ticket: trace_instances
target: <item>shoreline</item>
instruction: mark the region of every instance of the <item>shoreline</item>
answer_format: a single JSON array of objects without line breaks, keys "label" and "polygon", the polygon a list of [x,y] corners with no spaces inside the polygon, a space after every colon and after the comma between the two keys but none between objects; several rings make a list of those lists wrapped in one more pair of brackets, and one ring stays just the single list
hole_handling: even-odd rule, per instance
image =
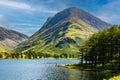
[{"label": "shoreline", "polygon": [[64,59],[69,60],[80,60],[76,58],[40,58],[28,59],[23,58],[25,59],[14,59],[10,58],[6,59],[0,58],[0,60],[47,60],[45,59],[54,60],[66,60]]},{"label": "shoreline", "polygon": [[[73,69],[82,71],[86,71],[97,72],[110,73],[111,75],[112,76],[108,79],[102,79],[104,80],[120,80],[120,71],[118,71],[110,69],[106,69],[103,67],[97,67],[99,68],[93,67],[86,67],[82,66],[79,64],[67,64],[65,65],[61,65],[61,67],[68,68],[69,69]],[[116,79],[116,78],[117,78],[118,79]]]},{"label": "shoreline", "polygon": [[96,67],[94,66],[89,66],[86,64],[66,64],[64,65],[60,65],[63,67],[68,68],[81,70],[92,71],[115,71],[120,73],[120,71],[117,71],[119,70],[109,68],[109,69],[105,67],[101,66]]},{"label": "shoreline", "polygon": [[72,69],[74,69],[84,71],[96,71],[100,72],[107,71],[103,68],[101,68],[89,67],[81,66],[80,64],[68,64],[64,65],[61,65],[61,67]]}]

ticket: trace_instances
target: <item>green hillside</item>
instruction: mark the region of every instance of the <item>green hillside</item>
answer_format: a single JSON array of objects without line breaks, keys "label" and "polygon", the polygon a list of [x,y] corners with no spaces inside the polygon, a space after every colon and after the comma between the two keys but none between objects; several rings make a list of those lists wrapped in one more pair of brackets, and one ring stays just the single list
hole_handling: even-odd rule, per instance
[{"label": "green hillside", "polygon": [[21,33],[8,29],[4,28],[5,27],[0,27],[0,54],[2,52],[6,52],[10,53],[10,49],[11,50],[20,43],[28,39],[28,36],[25,35]]},{"label": "green hillside", "polygon": [[[61,29],[61,30],[57,32],[56,31],[56,29],[54,32],[54,30],[43,36],[41,37],[44,39],[36,40],[40,38],[38,37],[42,35],[33,36],[35,37],[31,39],[30,38],[28,42],[25,42],[25,45],[24,43],[16,48],[16,52],[25,52],[31,50],[37,52],[47,53],[54,54],[67,53],[69,54],[70,52],[70,54],[78,52],[78,46],[83,42],[90,36],[94,33],[98,31],[92,27],[81,20],[80,19],[75,22],[69,22],[71,23],[67,25],[59,28]],[[64,30],[62,30],[62,28],[64,29],[64,27],[68,27],[66,28],[68,29]],[[56,36],[56,32],[57,34],[57,37],[53,37],[55,36]],[[52,40],[50,39],[52,36],[53,38]],[[71,19],[72,21],[72,18]]]},{"label": "green hillside", "polygon": [[1,43],[0,46],[0,52],[6,52],[10,50],[10,48]]},{"label": "green hillside", "polygon": [[30,39],[20,44],[16,47],[14,51],[15,53],[19,52],[23,52],[24,53],[28,52],[28,53],[32,51],[36,53],[41,53],[56,54],[60,54],[64,53],[69,54],[74,54],[78,52],[78,46],[91,36],[92,34],[97,32],[98,31],[103,29],[106,28],[110,27],[110,24],[109,24],[90,14],[80,9],[73,7],[66,9],[56,14],[52,17],[48,18],[47,20],[41,28],[40,30],[39,30],[29,38]]}]

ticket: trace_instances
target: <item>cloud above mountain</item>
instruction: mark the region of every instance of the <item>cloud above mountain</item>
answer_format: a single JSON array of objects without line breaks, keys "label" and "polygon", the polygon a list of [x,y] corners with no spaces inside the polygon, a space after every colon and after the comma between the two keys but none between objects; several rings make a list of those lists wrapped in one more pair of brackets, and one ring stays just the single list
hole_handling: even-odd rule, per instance
[{"label": "cloud above mountain", "polygon": [[[111,24],[120,24],[119,19],[120,21],[119,13],[120,15],[120,8],[119,10],[120,0],[73,0],[75,1],[69,0],[0,0],[0,25],[2,25],[8,28],[18,30],[22,30],[19,32],[22,32],[30,36],[31,35],[38,29],[41,27],[42,27],[43,23],[47,20],[48,17],[52,16],[58,12],[66,8],[74,6],[84,10],[94,15],[107,22]],[[34,31],[30,30],[34,27],[37,29],[32,30]],[[24,31],[22,31],[23,28]],[[23,25],[24,24],[26,25]],[[34,26],[31,26],[32,25]]]}]

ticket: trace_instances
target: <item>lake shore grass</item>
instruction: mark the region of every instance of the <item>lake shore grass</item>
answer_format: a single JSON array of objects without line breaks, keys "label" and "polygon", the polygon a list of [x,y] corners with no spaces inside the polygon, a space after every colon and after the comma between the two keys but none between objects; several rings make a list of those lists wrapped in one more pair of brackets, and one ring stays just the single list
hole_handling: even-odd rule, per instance
[{"label": "lake shore grass", "polygon": [[65,59],[70,60],[74,60],[72,59],[76,60],[80,60],[77,58],[56,58],[52,57],[46,58],[42,57],[44,58],[30,58],[32,59],[26,58],[0,58],[0,60],[41,60],[45,59],[43,60],[47,59],[54,60],[54,59],[59,60]]},{"label": "lake shore grass", "polygon": [[95,71],[99,72],[110,73],[113,75],[108,79],[102,79],[105,80],[120,80],[120,71],[115,70],[111,69],[108,69],[104,67],[100,66],[96,67],[92,66],[88,66],[87,64],[83,65],[85,64],[69,64],[65,65],[62,65],[62,67],[66,68],[79,70],[84,71],[92,71],[97,72]]},{"label": "lake shore grass", "polygon": [[[120,80],[120,75],[116,76],[115,76],[109,79],[110,80]],[[103,79],[106,80],[108,79]]]},{"label": "lake shore grass", "polygon": [[98,71],[102,72],[105,71],[109,72],[113,72],[114,70],[107,69],[101,66],[93,67],[95,66],[88,66],[88,64],[66,64],[68,65],[63,65],[64,68],[77,69],[78,70],[91,71]]}]

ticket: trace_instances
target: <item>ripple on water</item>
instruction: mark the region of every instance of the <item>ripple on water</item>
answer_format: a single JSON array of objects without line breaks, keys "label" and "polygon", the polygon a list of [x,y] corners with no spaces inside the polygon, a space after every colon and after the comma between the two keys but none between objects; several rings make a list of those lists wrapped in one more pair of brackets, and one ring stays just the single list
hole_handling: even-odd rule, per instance
[{"label": "ripple on water", "polygon": [[61,67],[56,66],[56,64],[70,64],[77,63],[80,61],[78,60],[51,60],[47,59],[49,60],[0,60],[0,80],[97,80],[95,79],[100,80],[102,80],[104,76],[105,75],[97,72],[90,72],[82,71],[71,69],[69,69]]}]

